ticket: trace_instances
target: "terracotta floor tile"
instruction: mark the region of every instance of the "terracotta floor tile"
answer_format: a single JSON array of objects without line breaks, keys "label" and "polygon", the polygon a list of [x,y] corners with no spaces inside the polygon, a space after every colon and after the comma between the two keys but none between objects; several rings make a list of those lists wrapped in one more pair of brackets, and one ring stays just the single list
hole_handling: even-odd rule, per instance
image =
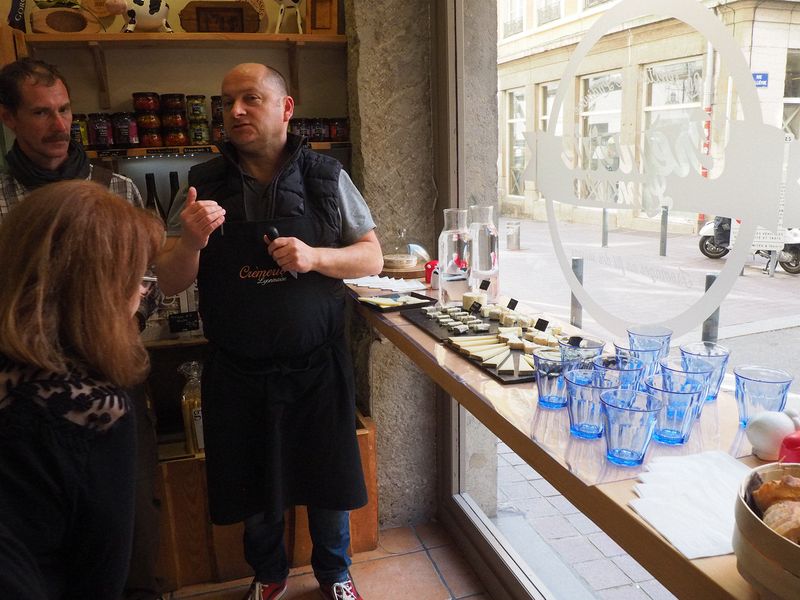
[{"label": "terracotta floor tile", "polygon": [[351,573],[360,593],[369,600],[450,600],[450,594],[444,586],[425,552],[421,551],[413,553],[355,564],[351,568]]},{"label": "terracotta floor tile", "polygon": [[456,598],[464,598],[484,591],[484,588],[472,569],[460,553],[451,545],[431,549],[429,553],[445,582]]},{"label": "terracotta floor tile", "polygon": [[415,552],[423,549],[421,541],[412,529],[408,527],[398,527],[379,531],[378,548],[372,551],[364,552],[353,555],[352,559],[354,563],[362,562],[411,552]]},{"label": "terracotta floor tile", "polygon": [[433,548],[448,544],[452,544],[452,539],[438,522],[432,521],[431,522],[415,526],[414,529],[426,548]]}]

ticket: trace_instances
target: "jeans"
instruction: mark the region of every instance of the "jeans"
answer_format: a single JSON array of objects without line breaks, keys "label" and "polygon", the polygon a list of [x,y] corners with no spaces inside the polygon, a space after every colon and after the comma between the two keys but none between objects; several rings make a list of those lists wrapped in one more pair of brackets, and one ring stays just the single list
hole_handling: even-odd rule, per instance
[{"label": "jeans", "polygon": [[[347,580],[349,576],[348,569],[351,563],[347,552],[350,543],[349,512],[316,508],[309,505],[308,512],[310,534],[313,545],[311,563],[316,579],[322,584],[330,584]],[[259,513],[245,520],[244,545],[245,558],[254,571],[256,579],[262,583],[278,582],[288,578],[289,566],[283,539],[285,526],[284,518],[274,523],[265,522],[263,513]]]}]

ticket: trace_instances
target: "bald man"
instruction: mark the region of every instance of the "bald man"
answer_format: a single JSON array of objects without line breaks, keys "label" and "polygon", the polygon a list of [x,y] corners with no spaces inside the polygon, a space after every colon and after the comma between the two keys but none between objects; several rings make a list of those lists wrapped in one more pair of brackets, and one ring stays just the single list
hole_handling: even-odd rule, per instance
[{"label": "bald man", "polygon": [[382,270],[382,254],[367,204],[337,161],[307,149],[304,139],[286,131],[295,106],[283,76],[266,65],[248,63],[235,66],[222,80],[223,119],[230,140],[220,145],[221,156],[191,169],[185,199],[170,221],[170,238],[156,266],[160,285],[167,294],[183,291],[197,279],[203,328],[212,350],[203,370],[202,401],[211,520],[218,524],[245,522],[244,553],[255,574],[250,599],[275,600],[286,593],[289,566],[283,543],[284,510],[295,505],[307,505],[313,546],[312,565],[324,599],[361,600],[349,573],[349,512],[367,502],[356,438],[353,373],[344,336],[344,279],[374,274]]}]

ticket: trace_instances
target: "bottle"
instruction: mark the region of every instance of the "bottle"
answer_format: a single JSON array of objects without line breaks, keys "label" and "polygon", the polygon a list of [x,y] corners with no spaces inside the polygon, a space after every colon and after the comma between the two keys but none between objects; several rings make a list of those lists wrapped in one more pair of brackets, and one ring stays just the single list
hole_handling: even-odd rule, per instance
[{"label": "bottle", "polygon": [[202,424],[201,393],[200,377],[202,370],[202,364],[196,360],[182,363],[177,370],[186,377],[187,381],[183,388],[181,399],[181,406],[186,442],[186,453],[196,455],[204,453],[204,444]]},{"label": "bottle", "polygon": [[166,223],[166,216],[159,200],[155,180],[155,175],[152,173],[145,173],[146,191],[146,195],[145,208],[150,211],[162,221],[162,223]]},{"label": "bottle", "polygon": [[476,292],[482,290],[486,292],[488,304],[496,302],[499,292],[499,255],[498,234],[493,219],[493,206],[476,206],[469,207],[470,223],[469,227],[470,251],[471,262],[469,279],[471,291]]},{"label": "bottle", "polygon": [[444,209],[444,226],[438,240],[439,292],[439,304],[443,307],[460,303],[464,293],[468,291],[468,282],[470,262],[469,253],[469,232],[467,228],[467,211],[463,209]]}]

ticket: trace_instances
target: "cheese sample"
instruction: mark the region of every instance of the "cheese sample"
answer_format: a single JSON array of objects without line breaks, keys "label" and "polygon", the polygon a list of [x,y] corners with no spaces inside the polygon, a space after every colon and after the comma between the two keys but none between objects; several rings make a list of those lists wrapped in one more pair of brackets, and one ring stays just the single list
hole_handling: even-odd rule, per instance
[{"label": "cheese sample", "polygon": [[523,354],[521,358],[520,365],[523,361],[527,363],[531,368],[531,370],[535,370],[535,361],[533,356],[530,356],[526,354]]},{"label": "cheese sample", "polygon": [[524,350],[524,342],[519,337],[514,336],[507,340],[507,343],[510,348],[514,350]]},{"label": "cheese sample", "polygon": [[471,330],[477,333],[482,332],[488,332],[490,329],[490,325],[487,323],[480,322],[478,323],[470,324]]},{"label": "cheese sample", "polygon": [[486,360],[490,358],[508,350],[507,346],[504,344],[500,344],[495,347],[489,348],[479,351],[474,351],[470,352],[470,356],[478,359],[482,361]]},{"label": "cheese sample", "polygon": [[514,374],[515,370],[514,365],[514,355],[509,355],[506,359],[498,368],[498,373],[505,374]]},{"label": "cheese sample", "polygon": [[469,311],[471,307],[475,302],[479,302],[483,307],[487,302],[487,293],[480,291],[474,292],[467,292],[463,294],[462,299],[462,303],[464,310]]},{"label": "cheese sample", "polygon": [[507,349],[505,351],[498,354],[482,362],[482,366],[490,367],[495,368],[501,364],[511,355],[511,351]]},{"label": "cheese sample", "polygon": [[526,375],[530,375],[534,373],[535,369],[532,363],[532,357],[527,357],[529,356],[523,354],[520,357],[518,365],[518,370],[517,372],[518,376]]},{"label": "cheese sample", "polygon": [[498,327],[498,333],[507,334],[512,334],[518,337],[523,335],[522,328],[520,327]]}]

